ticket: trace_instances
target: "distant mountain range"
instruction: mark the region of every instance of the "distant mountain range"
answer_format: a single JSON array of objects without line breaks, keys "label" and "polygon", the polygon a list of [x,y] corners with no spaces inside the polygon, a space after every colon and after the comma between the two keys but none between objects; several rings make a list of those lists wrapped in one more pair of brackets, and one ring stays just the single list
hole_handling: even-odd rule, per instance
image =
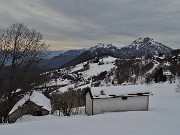
[{"label": "distant mountain range", "polygon": [[118,58],[128,58],[146,56],[159,55],[160,53],[165,54],[165,55],[170,54],[173,49],[164,45],[161,43],[157,42],[152,39],[148,37],[144,38],[140,38],[134,41],[129,45],[125,47],[119,48],[112,44],[107,44],[99,43],[99,44],[89,48],[89,49],[70,50],[65,52],[64,53],[57,56],[53,57],[49,59],[42,60],[42,61],[40,65],[41,68],[50,69],[55,69],[70,66],[75,65],[94,58],[94,57],[98,57],[106,55],[112,56]]},{"label": "distant mountain range", "polygon": [[[66,63],[77,57],[77,56],[86,51],[87,50],[82,49],[80,50],[69,50],[65,52],[59,51],[51,52],[53,51],[49,52],[48,58],[41,60],[40,64],[39,62],[39,67],[42,69],[47,70],[56,69],[60,67]],[[57,54],[56,56],[52,56],[56,54]],[[48,55],[48,52],[47,53]]]},{"label": "distant mountain range", "polygon": [[61,54],[63,54],[67,51],[63,50],[58,50],[56,51],[47,51],[46,54],[46,56],[47,54],[46,59],[50,59]]}]

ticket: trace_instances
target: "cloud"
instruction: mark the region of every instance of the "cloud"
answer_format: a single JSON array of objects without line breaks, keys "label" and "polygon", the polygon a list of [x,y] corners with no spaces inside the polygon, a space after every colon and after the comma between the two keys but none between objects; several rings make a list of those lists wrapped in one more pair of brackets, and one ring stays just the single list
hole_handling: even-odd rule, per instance
[{"label": "cloud", "polygon": [[44,35],[46,40],[53,45],[55,45],[51,48],[67,48],[71,47],[73,48],[86,47],[99,42],[105,42],[109,43],[114,42],[122,42],[123,44],[127,44],[132,42],[132,40],[140,37],[151,36],[156,39],[163,43],[168,45],[171,44],[171,47],[180,48],[180,41],[179,37],[180,25],[179,26],[180,18],[180,0],[163,0],[159,1],[153,0],[88,0],[42,0],[5,0],[7,1],[1,1],[0,9],[1,7],[0,18],[1,16],[0,25],[2,28],[16,22],[23,22],[29,26],[37,29]]}]

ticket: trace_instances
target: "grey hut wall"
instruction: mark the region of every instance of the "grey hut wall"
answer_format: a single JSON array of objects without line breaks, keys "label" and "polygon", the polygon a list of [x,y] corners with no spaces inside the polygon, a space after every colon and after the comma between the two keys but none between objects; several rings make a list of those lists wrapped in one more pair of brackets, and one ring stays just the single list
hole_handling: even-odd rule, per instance
[{"label": "grey hut wall", "polygon": [[149,95],[145,96],[139,96],[127,97],[127,99],[122,99],[122,97],[110,98],[99,98],[92,99],[88,91],[86,94],[86,114],[91,115],[98,114],[106,112],[111,112],[128,111],[148,111],[149,103]]},{"label": "grey hut wall", "polygon": [[86,114],[91,115],[93,115],[92,111],[93,101],[91,98],[90,94],[89,93],[88,91],[86,94],[86,105],[85,110]]}]

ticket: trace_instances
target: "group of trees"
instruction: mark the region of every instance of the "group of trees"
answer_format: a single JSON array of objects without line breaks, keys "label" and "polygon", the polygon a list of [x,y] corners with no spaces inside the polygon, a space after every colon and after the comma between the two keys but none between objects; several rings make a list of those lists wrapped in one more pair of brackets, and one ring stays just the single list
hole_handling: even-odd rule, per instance
[{"label": "group of trees", "polygon": [[43,82],[44,75],[39,75],[40,71],[37,66],[39,61],[43,58],[45,57],[45,52],[48,48],[48,45],[43,41],[43,37],[41,33],[34,29],[30,29],[25,25],[21,23],[16,23],[6,28],[0,29],[0,100],[1,104],[0,109],[1,107],[0,117],[7,117],[8,114],[11,109],[16,102],[19,96],[20,96],[42,82]]},{"label": "group of trees", "polygon": [[163,75],[163,68],[161,67],[158,69],[156,69],[155,75],[154,79],[155,83],[161,82],[165,82],[167,79],[166,75]]},{"label": "group of trees", "polygon": [[[128,60],[124,59],[126,60],[117,60],[116,63],[117,68],[116,72],[115,76],[116,75],[117,82],[118,84],[122,84],[124,82],[128,82],[133,81],[130,83],[134,83],[136,82],[136,78],[140,75],[141,72],[141,68],[139,64],[139,60],[131,59],[132,60]],[[134,76],[135,75],[137,76]]]},{"label": "group of trees", "polygon": [[[136,83],[136,82],[139,78],[140,77],[144,77],[145,79],[145,83],[148,84],[153,81],[156,83],[160,82],[164,82],[167,81],[168,78],[170,82],[171,80],[172,82],[172,78],[171,77],[167,78],[166,75],[163,74],[163,72],[167,70],[168,72],[170,68],[170,72],[173,66],[174,71],[176,71],[175,74],[179,72],[179,68],[178,70],[174,70],[178,68],[180,64],[173,64],[169,67],[166,69],[164,69],[163,64],[163,62],[153,71],[149,73],[147,72],[149,71],[153,68],[154,64],[155,64],[152,58],[148,58],[144,60],[146,61],[144,62],[141,61],[143,60],[131,59],[121,59],[116,61],[116,65],[117,67],[116,71],[115,76],[116,79],[118,84],[122,84],[124,82]],[[172,72],[174,73],[173,70]]]},{"label": "group of trees", "polygon": [[57,110],[59,111],[59,116],[61,112],[64,116],[69,116],[73,114],[71,113],[79,113],[80,109],[78,108],[81,107],[85,105],[85,90],[87,89],[80,90],[82,89],[74,90],[73,88],[69,88],[68,91],[62,92],[53,93],[51,96],[51,100],[53,112]]}]

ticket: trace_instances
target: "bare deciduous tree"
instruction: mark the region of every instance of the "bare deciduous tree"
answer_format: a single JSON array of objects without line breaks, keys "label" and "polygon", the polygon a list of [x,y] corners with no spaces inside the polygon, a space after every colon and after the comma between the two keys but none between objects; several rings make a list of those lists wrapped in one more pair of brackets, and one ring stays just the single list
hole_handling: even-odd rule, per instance
[{"label": "bare deciduous tree", "polygon": [[6,115],[7,117],[8,113],[12,107],[14,102],[15,97],[17,97],[17,89],[21,89],[21,94],[33,88],[36,84],[34,80],[38,80],[36,79],[39,78],[39,72],[37,68],[38,61],[45,57],[45,52],[48,48],[48,47],[43,40],[43,35],[42,37],[41,33],[34,29],[30,29],[25,25],[21,23],[15,23],[17,24],[13,24],[7,28],[1,29],[0,32],[0,98],[2,95],[6,97],[6,105],[7,103],[6,111]]}]

